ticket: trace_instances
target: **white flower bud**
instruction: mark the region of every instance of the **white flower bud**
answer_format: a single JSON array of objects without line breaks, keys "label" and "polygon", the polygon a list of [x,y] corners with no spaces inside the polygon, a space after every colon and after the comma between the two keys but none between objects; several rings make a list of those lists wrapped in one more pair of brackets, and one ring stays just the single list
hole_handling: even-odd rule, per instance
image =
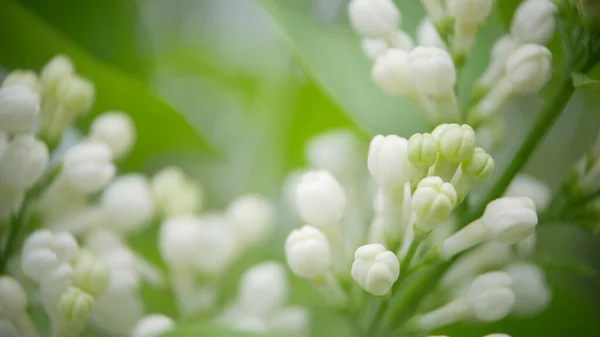
[{"label": "white flower bud", "polygon": [[0,276],[0,317],[15,317],[23,314],[26,310],[28,300],[26,292],[18,281],[9,276]]},{"label": "white flower bud", "polygon": [[543,270],[539,267],[533,264],[523,263],[519,263],[508,266],[505,271],[513,280],[512,290],[514,291],[516,299],[513,311],[514,315],[527,316],[534,316],[544,311],[549,305],[552,295],[551,290],[545,280],[545,276]]},{"label": "white flower bud", "polygon": [[263,240],[269,236],[273,230],[275,225],[275,210],[269,201],[262,197],[257,195],[247,195],[237,199],[227,208],[226,215],[226,220],[239,240],[245,244],[255,244]]},{"label": "white flower bud", "polygon": [[129,174],[116,178],[105,190],[100,199],[100,204],[107,217],[107,225],[122,233],[131,233],[142,229],[149,225],[154,213],[154,202],[148,181],[143,175],[137,174]]},{"label": "white flower bud", "polygon": [[555,27],[555,14],[558,9],[554,2],[550,0],[528,0],[521,3],[517,8],[512,19],[510,30],[511,35],[523,43],[534,43],[542,45],[546,44],[553,38]]},{"label": "white flower bud", "polygon": [[28,87],[32,92],[40,93],[39,79],[35,71],[27,70],[22,70],[18,69],[13,71],[7,75],[2,83],[2,87],[6,87],[20,85]]},{"label": "white flower bud", "polygon": [[526,238],[533,233],[538,221],[535,205],[531,199],[526,197],[504,197],[490,202],[487,206],[482,217],[483,222],[488,230],[492,231],[494,240],[508,244],[514,244]]},{"label": "white flower bud", "polygon": [[368,159],[368,169],[379,185],[383,187],[392,189],[404,186],[405,183],[409,181],[409,163],[407,155],[408,140],[394,135],[386,136],[379,135],[374,137],[370,144]]},{"label": "white flower bud", "polygon": [[415,227],[424,232],[428,232],[432,230],[434,225],[442,222],[448,217],[456,205],[458,198],[455,190],[452,184],[443,181],[440,177],[434,176],[429,176],[420,181],[412,197],[411,204],[412,208],[416,215],[417,221]]},{"label": "white flower bud", "polygon": [[58,303],[60,299],[68,290],[72,285],[72,279],[73,271],[72,266],[66,263],[62,263],[56,268],[44,276],[40,281],[40,290],[45,302],[54,305]]},{"label": "white flower bud", "polygon": [[240,280],[240,286],[238,296],[239,305],[241,310],[249,314],[260,316],[267,316],[282,306],[288,296],[289,286],[285,270],[282,265],[276,262],[268,261],[253,266],[245,271]]},{"label": "white flower bud", "polygon": [[78,254],[78,244],[70,233],[60,233],[54,234],[47,230],[37,230],[28,236],[23,245],[21,257],[21,268],[26,275],[39,282],[64,263],[72,261]]},{"label": "white flower bud", "polygon": [[55,90],[58,85],[58,83],[74,74],[74,66],[71,60],[65,55],[57,55],[48,62],[42,69],[40,73],[40,79],[41,83],[44,87],[44,90]]},{"label": "white flower bud", "polygon": [[449,124],[442,130],[441,130],[437,136],[439,144],[439,153],[447,160],[454,163],[465,161],[472,157],[475,147],[475,133],[472,127],[466,124],[461,125],[457,124]]},{"label": "white flower bud", "polygon": [[477,24],[484,22],[491,12],[493,4],[493,0],[446,0],[446,6],[449,14],[457,20]]},{"label": "white flower bud", "polygon": [[287,263],[294,274],[300,277],[308,279],[314,279],[322,276],[328,272],[332,262],[332,257],[329,242],[324,234],[314,227],[304,225],[301,229],[297,229],[291,232],[288,236],[285,243],[285,250]]},{"label": "white flower bud", "polygon": [[401,16],[400,12],[392,0],[352,0],[349,5],[349,15],[353,28],[361,35],[370,38],[386,38],[395,32],[399,27],[401,20]]},{"label": "white flower bud", "polygon": [[485,291],[471,298],[471,304],[473,307],[475,317],[480,321],[489,322],[500,320],[510,313],[515,302],[515,294],[508,288],[498,288]]},{"label": "white flower bud", "polygon": [[174,321],[170,318],[166,316],[158,314],[154,314],[143,317],[136,325],[131,333],[131,337],[157,337],[161,335],[174,329],[175,325]]},{"label": "white flower bud", "polygon": [[90,139],[104,143],[110,148],[113,153],[114,158],[122,158],[130,152],[134,144],[136,136],[135,126],[131,118],[123,112],[115,111],[110,111],[102,114],[94,119],[90,127],[89,136]]},{"label": "white flower bud", "polygon": [[447,49],[445,42],[441,38],[436,28],[428,16],[425,16],[420,22],[417,28],[416,37],[417,35],[417,44],[421,46],[434,47],[443,49]]},{"label": "white flower bud", "polygon": [[137,322],[142,318],[143,308],[140,297],[134,292],[114,292],[110,293],[106,293],[95,301],[92,319],[95,325],[101,327],[112,335],[117,336],[130,336]]},{"label": "white flower bud", "polygon": [[326,171],[313,171],[303,175],[297,187],[296,194],[297,208],[300,215],[306,222],[319,228],[326,229],[339,223],[342,218],[346,204],[346,196],[342,187],[330,173]]},{"label": "white flower bud", "polygon": [[60,299],[58,305],[58,311],[61,316],[66,322],[75,327],[83,327],[91,316],[94,302],[94,298],[76,287],[71,287]]},{"label": "white flower bud", "polygon": [[534,93],[542,89],[550,79],[552,74],[552,54],[546,47],[534,44],[524,44],[515,50],[509,57],[506,62],[506,76],[512,85],[514,91],[523,94],[527,94]]},{"label": "white flower bud", "polygon": [[427,168],[433,165],[437,159],[438,149],[438,142],[431,134],[425,133],[424,134],[416,133],[409,138],[407,146],[407,155],[410,162],[417,167]]},{"label": "white flower bud", "polygon": [[197,258],[197,253],[198,247],[202,233],[201,223],[197,217],[180,216],[168,219],[160,228],[159,237],[159,250],[162,257],[169,266],[174,267],[188,267],[194,265]]},{"label": "white flower bud", "polygon": [[414,91],[414,84],[412,79],[410,69],[408,65],[408,61],[409,55],[407,51],[401,49],[391,48],[385,51],[376,61],[372,69],[371,75],[373,79],[384,92],[391,95],[411,95]]},{"label": "white flower bud", "polygon": [[112,162],[112,153],[108,147],[104,144],[98,142],[91,141],[78,144],[68,149],[63,159],[63,164],[62,171],[68,183],[75,189],[80,192],[90,194],[98,192],[106,186],[115,175],[116,169]]},{"label": "white flower bud", "polygon": [[154,175],[151,182],[151,187],[157,206],[165,217],[197,214],[200,210],[202,206],[203,194],[201,187],[195,182],[190,180],[180,168],[174,166],[170,166],[161,170]]},{"label": "white flower bud", "polygon": [[0,130],[10,133],[24,133],[30,131],[34,120],[39,112],[40,96],[25,85],[15,85],[0,88]]},{"label": "white flower bud", "polygon": [[473,179],[477,182],[483,182],[488,180],[491,176],[493,172],[495,166],[493,158],[483,149],[478,147],[474,149],[471,158],[463,162],[461,168],[463,173]]},{"label": "white flower bud", "polygon": [[75,116],[86,113],[90,110],[94,102],[95,96],[95,89],[92,82],[78,75],[74,75],[60,81],[58,85],[56,93],[58,99],[64,108],[70,112]]},{"label": "white flower bud", "polygon": [[408,66],[417,90],[425,94],[433,96],[444,96],[451,92],[456,82],[456,71],[451,56],[445,50],[435,47],[418,46],[414,50],[410,52],[408,59]]},{"label": "white flower bud", "polygon": [[379,58],[383,56],[388,49],[389,48],[387,42],[384,40],[379,39],[375,39],[363,38],[361,44],[362,49],[364,53],[370,60],[375,61]]},{"label": "white flower bud", "polygon": [[196,269],[207,274],[219,274],[229,267],[232,261],[239,249],[239,246],[234,234],[231,229],[227,224],[223,216],[219,214],[206,214],[198,218],[201,224],[201,232],[198,245],[195,249],[196,255]]},{"label": "white flower bud", "polygon": [[552,194],[548,185],[541,181],[534,178],[534,177],[524,174],[519,174],[514,178],[505,192],[505,196],[512,197],[527,197],[532,199],[538,212],[544,212],[547,208],[551,200]]},{"label": "white flower bud", "polygon": [[74,263],[73,272],[73,285],[95,297],[97,297],[105,291],[109,282],[109,270],[106,264],[95,254],[90,251],[83,250],[80,253]]},{"label": "white flower bud", "polygon": [[510,313],[513,308],[515,301],[515,295],[509,287],[512,285],[512,279],[508,274],[501,272],[490,272],[479,276],[475,279],[470,287],[467,295],[467,299],[473,309],[474,316],[481,321],[489,322],[496,321],[503,318]]},{"label": "white flower bud", "polygon": [[10,185],[20,189],[29,189],[39,180],[47,168],[49,160],[49,155],[47,146],[33,136],[29,135],[19,135],[12,140],[8,145],[0,161],[0,180]]},{"label": "white flower bud", "polygon": [[310,313],[302,307],[291,306],[282,308],[271,314],[268,321],[269,330],[275,333],[283,333],[287,336],[295,336],[299,337],[304,336],[308,336],[310,329]]},{"label": "white flower bud", "polygon": [[380,296],[387,294],[396,280],[398,279],[400,271],[400,267],[398,259],[395,254],[387,250],[383,245],[377,244],[370,244],[359,247],[354,254],[355,260],[352,266],[351,273],[354,280],[366,291],[375,295]]}]

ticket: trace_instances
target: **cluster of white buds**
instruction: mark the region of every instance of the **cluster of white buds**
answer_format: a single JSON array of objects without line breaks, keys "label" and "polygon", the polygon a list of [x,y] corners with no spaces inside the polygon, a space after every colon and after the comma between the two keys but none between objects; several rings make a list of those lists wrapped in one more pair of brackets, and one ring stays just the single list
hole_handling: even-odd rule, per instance
[{"label": "cluster of white buds", "polygon": [[15,337],[23,336],[24,337],[37,337],[40,336],[27,312],[28,302],[28,297],[26,291],[18,281],[9,276],[0,276],[0,333],[2,336]]},{"label": "cluster of white buds", "polygon": [[[274,225],[274,210],[269,201],[257,195],[247,195],[234,200],[223,213],[197,213],[185,215],[192,209],[185,210],[181,215],[165,217],[159,233],[159,250],[169,269],[171,281],[181,315],[190,316],[214,310],[219,289],[219,280],[238,257],[251,246],[261,243],[270,238]],[[177,193],[163,185],[163,192]],[[203,280],[200,284],[199,277]]]},{"label": "cluster of white buds", "polygon": [[39,284],[42,304],[50,316],[53,331],[57,334],[78,334],[82,332],[91,316],[95,299],[103,294],[108,285],[109,273],[107,266],[94,254],[88,251],[80,250],[77,241],[70,233],[54,233],[45,229],[34,232],[28,236],[23,246],[21,257],[21,268],[25,275]]},{"label": "cluster of white buds", "polygon": [[32,134],[34,123],[40,112],[40,96],[32,86],[28,85],[32,74],[26,74],[19,76],[15,73],[7,77],[0,88],[0,228],[6,225],[10,220],[20,209],[25,197],[25,193],[40,181],[49,164],[49,152],[46,145]]},{"label": "cluster of white buds", "polygon": [[414,44],[409,35],[400,29],[402,20],[401,13],[392,0],[351,0],[349,6],[349,16],[353,27],[362,38],[362,47],[365,54],[374,61],[384,54],[387,50],[391,48],[403,50],[411,50]]},{"label": "cluster of white buds", "polygon": [[266,261],[253,266],[246,270],[240,280],[238,295],[217,318],[219,322],[244,331],[282,333],[288,336],[302,337],[308,335],[310,319],[309,314],[304,308],[286,305],[290,291],[285,269],[282,265],[276,262]]},{"label": "cluster of white buds", "polygon": [[372,69],[372,78],[381,88],[385,92],[391,95],[396,95],[404,96],[412,100],[420,109],[425,120],[433,126],[443,122],[455,122],[460,120],[459,108],[456,96],[453,90],[456,80],[456,70],[451,56],[442,48],[435,46],[419,46],[410,51],[394,48],[388,50],[377,59]]}]

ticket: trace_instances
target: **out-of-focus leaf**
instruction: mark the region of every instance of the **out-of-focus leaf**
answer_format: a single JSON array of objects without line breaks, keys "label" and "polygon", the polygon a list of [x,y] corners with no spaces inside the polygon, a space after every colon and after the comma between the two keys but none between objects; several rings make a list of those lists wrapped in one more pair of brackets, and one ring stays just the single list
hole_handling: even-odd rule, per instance
[{"label": "out-of-focus leaf", "polygon": [[156,96],[139,80],[128,76],[97,60],[17,3],[8,0],[0,2],[0,26],[4,33],[0,35],[0,43],[5,51],[0,54],[0,64],[9,68],[24,68],[39,69],[54,55],[63,53],[72,58],[80,72],[95,83],[97,92],[96,103],[92,112],[85,120],[89,122],[94,116],[104,111],[113,109],[126,111],[134,120],[138,134],[138,140],[132,153],[123,165],[127,169],[139,169],[144,165],[148,158],[157,153],[174,151],[193,152],[209,152],[210,148],[204,140],[183,116]]},{"label": "out-of-focus leaf", "polygon": [[[385,94],[375,85],[370,76],[370,63],[360,50],[360,39],[353,32],[346,21],[336,25],[319,23],[312,11],[311,1],[303,0],[286,1],[274,0],[261,0],[256,2],[265,8],[290,42],[305,68],[327,95],[361,127],[371,134],[381,133],[385,134],[394,133],[406,136],[425,127],[415,107],[406,99],[394,98]],[[419,2],[414,1],[414,5],[403,4],[404,19],[410,24],[415,24],[422,12]]]},{"label": "out-of-focus leaf", "polygon": [[108,0],[99,1],[43,0],[17,0],[23,5],[70,39],[102,61],[139,76],[144,76],[147,72],[140,51],[140,47],[139,10],[137,1]]}]

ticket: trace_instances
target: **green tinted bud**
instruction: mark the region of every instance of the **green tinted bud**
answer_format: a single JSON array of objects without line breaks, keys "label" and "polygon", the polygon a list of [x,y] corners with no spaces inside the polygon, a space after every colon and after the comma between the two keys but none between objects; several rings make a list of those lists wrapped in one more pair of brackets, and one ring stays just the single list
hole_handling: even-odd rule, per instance
[{"label": "green tinted bud", "polygon": [[472,155],[475,148],[475,133],[472,127],[466,124],[461,125],[455,124],[449,124],[446,128],[439,133],[438,141],[440,154],[447,160],[451,162],[461,162],[469,159]]},{"label": "green tinted bud", "polygon": [[432,225],[444,221],[450,214],[456,205],[458,197],[453,185],[445,182],[439,177],[435,176],[423,178],[418,185],[412,197],[411,204],[413,210],[417,218],[417,224],[415,228],[424,232],[432,230]]},{"label": "green tinted bud", "polygon": [[410,137],[408,141],[407,155],[410,162],[417,167],[427,168],[433,165],[436,160],[438,152],[438,143],[432,135],[427,133],[421,134],[417,133]]},{"label": "green tinted bud", "polygon": [[462,169],[463,173],[478,182],[483,182],[488,180],[491,176],[493,172],[494,168],[494,161],[492,157],[483,149],[478,147],[473,152],[471,157],[467,160],[462,163]]},{"label": "green tinted bud", "polygon": [[58,304],[58,311],[62,319],[72,327],[83,327],[91,316],[94,302],[94,298],[89,294],[76,287],[70,287],[60,298]]},{"label": "green tinted bud", "polygon": [[90,294],[95,297],[103,293],[108,285],[109,279],[109,270],[105,263],[94,253],[88,250],[82,250],[75,261],[73,271],[73,285]]}]

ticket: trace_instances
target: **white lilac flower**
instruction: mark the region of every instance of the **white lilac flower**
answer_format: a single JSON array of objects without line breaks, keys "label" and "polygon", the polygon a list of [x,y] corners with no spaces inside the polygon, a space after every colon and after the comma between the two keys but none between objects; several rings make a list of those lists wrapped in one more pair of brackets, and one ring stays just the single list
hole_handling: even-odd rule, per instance
[{"label": "white lilac flower", "polygon": [[32,125],[39,112],[40,99],[38,94],[25,85],[13,85],[0,88],[0,131],[6,132],[11,134],[22,133],[27,133],[31,131]]},{"label": "white lilac flower", "polygon": [[158,314],[151,314],[143,317],[136,325],[131,333],[131,337],[157,337],[165,333],[174,329],[175,325],[174,321],[170,318],[166,316]]},{"label": "white lilac flower", "polygon": [[308,223],[319,228],[326,230],[332,230],[340,221],[343,215],[346,204],[346,197],[345,192],[342,187],[334,177],[328,171],[315,171],[304,174],[298,184],[296,194],[297,209],[302,218]]},{"label": "white lilac flower", "polygon": [[353,28],[361,35],[370,38],[386,38],[395,32],[398,28],[401,22],[401,16],[400,12],[392,0],[352,0],[349,5],[349,15]]},{"label": "white lilac flower", "polygon": [[150,224],[155,212],[155,207],[149,183],[147,178],[140,174],[128,174],[117,178],[107,186],[100,198],[100,206],[106,215],[106,225],[121,233],[130,233],[141,230]]},{"label": "white lilac flower", "polygon": [[47,146],[33,136],[29,135],[19,135],[11,140],[0,159],[0,180],[16,188],[24,190],[31,188],[41,177],[48,167],[49,157]]},{"label": "white lilac flower", "polygon": [[92,141],[78,144],[68,149],[63,159],[62,173],[69,184],[76,190],[86,194],[96,193],[105,187],[113,178],[116,172],[116,168],[112,162],[112,153],[108,147],[103,143]]},{"label": "white lilac flower", "polygon": [[511,35],[521,42],[526,43],[547,44],[551,39],[554,34],[556,23],[555,15],[558,9],[555,3],[550,0],[528,0],[520,3],[516,10],[512,19],[510,30]]},{"label": "white lilac flower", "polygon": [[400,272],[400,267],[398,259],[395,254],[389,251],[381,244],[370,244],[358,248],[354,253],[355,260],[352,266],[351,274],[353,279],[366,291],[375,295],[380,296],[387,294],[390,290],[394,282],[398,279]]},{"label": "white lilac flower", "polygon": [[89,137],[90,139],[101,142],[107,145],[112,152],[115,159],[121,158],[127,155],[131,150],[135,142],[136,132],[132,119],[124,113],[119,111],[108,111],[95,118],[90,126]]},{"label": "white lilac flower", "polygon": [[228,207],[225,214],[226,219],[239,241],[246,245],[253,245],[266,239],[273,231],[275,224],[275,210],[269,201],[262,197],[257,195],[246,195],[234,200]]}]

